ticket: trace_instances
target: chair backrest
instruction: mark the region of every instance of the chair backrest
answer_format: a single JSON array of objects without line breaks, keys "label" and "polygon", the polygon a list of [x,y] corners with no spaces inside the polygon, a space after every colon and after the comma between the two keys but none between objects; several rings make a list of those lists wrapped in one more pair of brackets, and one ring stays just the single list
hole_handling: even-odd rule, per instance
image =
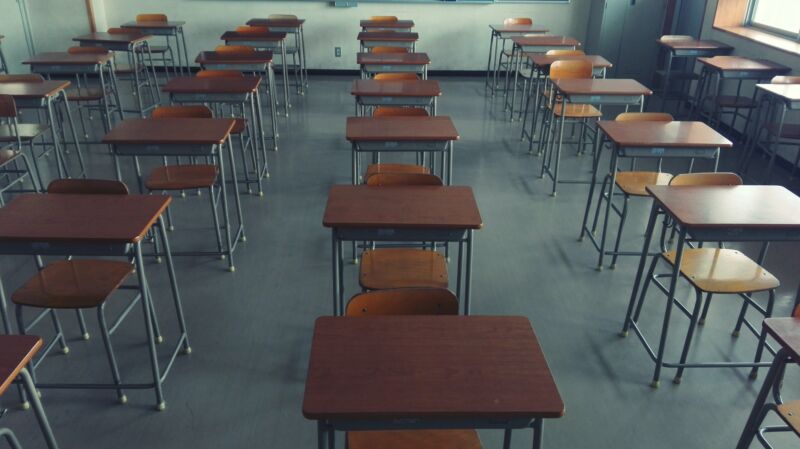
[{"label": "chair backrest", "polygon": [[694,38],[693,36],[687,35],[662,35],[660,39],[663,41],[674,41],[689,40],[693,40]]},{"label": "chair backrest", "polygon": [[378,22],[391,23],[398,22],[398,18],[395,16],[371,16],[369,20],[374,22]]},{"label": "chair backrest", "polygon": [[128,28],[114,27],[109,29],[108,28],[107,33],[111,34],[115,34],[122,35],[120,34],[133,35],[140,35],[144,34],[140,31],[136,29]]},{"label": "chair backrest", "polygon": [[0,74],[0,83],[40,83],[44,81],[44,77],[39,74]]},{"label": "chair backrest", "polygon": [[244,73],[234,70],[201,70],[196,73],[196,78],[244,78]]},{"label": "chair backrest", "polygon": [[373,117],[394,117],[401,116],[405,117],[424,116],[429,116],[426,109],[414,107],[402,107],[380,106],[374,109],[373,113]]},{"label": "chair backrest", "polygon": [[109,53],[109,50],[101,47],[90,47],[72,46],[67,49],[67,53],[72,54],[100,54],[104,55]]},{"label": "chair backrest", "polygon": [[111,194],[126,195],[130,192],[127,187],[123,182],[114,180],[88,179],[59,179],[53,181],[47,186],[47,194]]},{"label": "chair backrest", "polygon": [[13,118],[17,116],[17,111],[15,101],[13,96],[9,95],[0,95],[0,118]]},{"label": "chair backrest", "polygon": [[405,315],[457,315],[459,308],[458,300],[452,292],[446,289],[430,288],[404,288],[402,289],[380,290],[355,295],[349,301],[346,310],[346,316]]},{"label": "chair backrest", "polygon": [[167,14],[153,13],[146,13],[144,14],[138,14],[136,17],[136,22],[159,22],[164,23],[168,22]]},{"label": "chair backrest", "polygon": [[629,112],[625,113],[621,113],[616,117],[615,121],[634,122],[671,122],[674,120],[672,115],[667,113],[653,112]]},{"label": "chair backrest", "polygon": [[593,70],[592,63],[586,60],[559,60],[551,64],[549,76],[552,80],[563,79],[583,79],[592,78]]},{"label": "chair backrest", "polygon": [[412,73],[379,73],[374,75],[373,79],[378,81],[399,80],[419,80],[419,75]]},{"label": "chair backrest", "polygon": [[255,26],[244,25],[240,26],[237,26],[235,30],[237,33],[246,34],[261,34],[269,32],[269,28],[264,26]]},{"label": "chair backrest", "polygon": [[291,14],[272,14],[268,16],[268,19],[279,20],[297,20],[298,16]]},{"label": "chair backrest", "polygon": [[374,173],[367,178],[366,183],[369,186],[442,186],[444,182],[437,176],[432,174],[418,173]]},{"label": "chair backrest", "polygon": [[407,53],[409,52],[408,48],[400,47],[380,46],[371,48],[371,52],[375,54],[394,54]]},{"label": "chair backrest", "polygon": [[551,49],[546,52],[546,55],[555,56],[584,56],[585,54],[584,50],[568,49]]},{"label": "chair backrest", "polygon": [[772,84],[800,84],[800,76],[777,76],[772,78],[770,82]]},{"label": "chair backrest", "polygon": [[506,18],[503,22],[504,25],[532,25],[532,19],[530,18]]},{"label": "chair backrest", "polygon": [[215,48],[214,52],[225,54],[248,54],[253,53],[256,51],[254,47],[243,45],[220,45]]},{"label": "chair backrest", "polygon": [[212,118],[213,116],[212,112],[208,107],[200,105],[183,105],[179,106],[160,106],[154,109],[150,118],[156,119],[165,118]]},{"label": "chair backrest", "polygon": [[744,184],[741,178],[737,173],[723,172],[711,172],[699,173],[690,173],[675,175],[670,182],[670,186],[736,186]]}]

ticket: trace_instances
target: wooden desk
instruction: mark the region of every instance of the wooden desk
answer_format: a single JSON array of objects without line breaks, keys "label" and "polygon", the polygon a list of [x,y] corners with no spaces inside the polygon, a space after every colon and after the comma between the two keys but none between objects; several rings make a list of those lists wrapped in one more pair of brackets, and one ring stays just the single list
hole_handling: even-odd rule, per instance
[{"label": "wooden desk", "polygon": [[[733,51],[733,47],[717,41],[711,40],[683,39],[660,39],[655,42],[667,52],[667,60],[665,70],[660,73],[662,76],[662,82],[660,94],[662,98],[662,110],[666,110],[666,105],[669,95],[669,86],[672,75],[672,66],[675,58],[681,58],[686,59],[700,57],[709,57],[721,55],[727,55]],[[686,64],[686,70],[681,77],[684,81],[693,79],[694,75],[694,62]],[[682,93],[677,97],[677,101],[683,99],[686,95],[685,90],[688,90],[688,84]]]},{"label": "wooden desk", "polygon": [[361,172],[360,153],[373,153],[373,163],[378,163],[380,152],[405,152],[416,153],[423,152],[429,154],[431,173],[437,173],[436,153],[440,153],[442,159],[439,175],[447,185],[452,184],[453,150],[453,142],[460,138],[450,117],[444,116],[424,117],[347,117],[346,138],[351,142],[352,154],[352,183],[357,184]]},{"label": "wooden desk", "polygon": [[[103,138],[103,142],[111,146],[114,156],[117,179],[122,181],[119,156],[133,156],[135,161],[138,156],[171,156],[215,156],[219,167],[219,187],[221,191],[226,245],[222,253],[215,251],[174,252],[173,255],[197,256],[226,255],[230,271],[234,268],[233,254],[239,242],[245,238],[243,218],[232,144],[229,138],[235,123],[235,119],[225,118],[166,118],[162,119],[129,119],[122,122]],[[228,156],[238,219],[237,231],[232,235],[228,204],[225,159],[223,147],[227,141]],[[138,162],[135,166],[140,191],[144,192],[142,177]]]},{"label": "wooden desk", "polygon": [[427,79],[427,68],[431,61],[427,53],[410,53],[386,54],[364,53],[362,52],[357,54],[357,62],[360,66],[362,78],[366,78],[377,73],[411,73],[420,74],[423,79]]},{"label": "wooden desk", "polygon": [[281,74],[283,81],[284,108],[287,118],[289,113],[288,111],[290,106],[289,93],[286,41],[287,34],[274,32],[258,33],[243,33],[232,31],[226,31],[220,38],[228,45],[241,45],[250,46],[262,50],[274,51],[279,49],[281,58]]},{"label": "wooden desk", "polygon": [[[677,224],[678,237],[667,296],[671,304],[674,297],[682,258],[687,239],[709,242],[741,242],[800,241],[800,198],[782,186],[746,186],[647,186],[647,192],[654,197],[638,270],[623,326],[623,336],[631,327],[645,344],[645,338],[632,314],[637,297],[658,215],[663,213]],[[662,367],[677,367],[690,365],[664,362],[664,353],[671,307],[665,313],[661,340],[657,352],[653,353],[649,346],[645,346],[652,360],[656,363],[652,382],[657,385]],[[753,363],[724,362],[711,365],[718,367],[754,367]]]},{"label": "wooden desk", "polygon": [[418,33],[414,32],[388,31],[374,31],[368,32],[362,31],[357,35],[357,39],[360,43],[360,52],[368,51],[372,48],[382,46],[399,47],[408,48],[411,52],[415,52],[415,44],[419,37]]},{"label": "wooden desk", "polygon": [[303,416],[318,421],[319,449],[325,449],[326,434],[331,439],[335,431],[360,430],[476,428],[509,430],[534,427],[534,448],[541,448],[542,420],[563,417],[564,405],[537,339],[527,318],[496,316],[376,316],[363,318],[323,317],[316,320],[303,403]]},{"label": "wooden desk", "polygon": [[153,35],[136,33],[126,34],[113,34],[105,32],[95,32],[73,38],[73,41],[79,42],[81,46],[106,48],[111,51],[132,52],[134,48],[145,43],[154,36]]},{"label": "wooden desk", "polygon": [[[800,84],[756,84],[756,91],[762,93],[763,101],[760,105],[754,130],[757,135],[751,141],[741,162],[740,172],[746,173],[748,163],[759,141],[758,137],[762,128],[767,128],[770,137],[767,146],[767,153],[771,156],[767,172],[766,185],[771,182],[775,162],[778,156],[778,148],[785,129],[792,125],[786,124],[788,111],[800,110]],[[767,108],[762,120],[761,108]],[[777,123],[769,123],[776,117]],[[775,128],[770,130],[770,125]]]},{"label": "wooden desk", "polygon": [[378,187],[347,185],[335,185],[330,190],[322,224],[332,230],[333,296],[333,315],[344,314],[344,291],[342,281],[342,241],[459,242],[458,269],[458,279],[462,279],[462,264],[464,269],[463,283],[464,293],[461,297],[462,284],[458,282],[456,288],[457,295],[463,300],[465,314],[469,314],[470,307],[473,231],[482,228],[483,224],[471,187],[393,186]]},{"label": "wooden desk", "polygon": [[616,187],[616,176],[621,158],[658,158],[713,159],[716,170],[721,150],[732,148],[733,143],[703,122],[635,122],[602,121],[598,123],[598,135],[595,141],[595,155],[589,191],[579,239],[587,235],[598,253],[597,269],[602,270],[605,255],[613,255],[612,268],[618,255],[635,256],[642,253],[615,250],[609,251],[605,250],[611,206],[607,201],[600,241],[595,238],[596,224],[589,228],[588,223],[595,187],[598,180],[599,163],[602,151],[609,143],[612,151],[610,168],[606,176],[606,190],[599,190],[598,203],[603,198],[613,198]]},{"label": "wooden desk", "polygon": [[[549,32],[549,29],[540,26],[528,25],[510,25],[497,24],[493,25],[489,25],[490,31],[490,43],[488,60],[487,65],[486,86],[494,90],[495,86],[490,83],[490,74],[496,71],[499,64],[499,59],[501,54],[505,49],[506,42],[510,36],[522,36],[528,34],[543,34]],[[493,61],[495,69],[492,69]]]},{"label": "wooden desk", "polygon": [[[0,255],[28,255],[116,257],[134,261],[143,302],[152,303],[151,290],[142,287],[148,285],[141,242],[152,227],[157,228],[166,258],[165,266],[170,282],[180,335],[163,372],[159,368],[152,327],[148,326],[150,357],[153,370],[152,383],[123,384],[122,388],[155,389],[157,404],[160,409],[164,407],[162,384],[172,364],[180,351],[191,352],[169,243],[162,216],[171,201],[171,197],[159,195],[92,195],[70,194],[24,194],[16,197],[0,210]],[[91,388],[117,389],[121,387],[111,383],[102,387],[92,384]],[[147,322],[152,322],[151,307],[144,307]],[[40,384],[38,388],[60,388],[63,384]],[[71,384],[72,388],[87,386]]]},{"label": "wooden desk", "polygon": [[171,38],[175,38],[177,61],[181,74],[185,73],[190,74],[188,51],[185,38],[184,29],[185,21],[169,21],[165,22],[149,21],[130,21],[121,25],[121,27],[139,31],[145,34],[165,37],[167,47],[172,49]]},{"label": "wooden desk", "polygon": [[362,31],[375,30],[381,30],[404,31],[409,32],[414,28],[415,24],[413,20],[399,20],[392,22],[367,20],[360,20],[360,26]]},{"label": "wooden desk", "polygon": [[[32,399],[37,420],[49,449],[57,449],[58,447],[38,395],[36,388],[26,367],[43,346],[42,338],[35,336],[7,335],[0,335],[0,397],[18,377],[27,394],[27,398]],[[24,408],[30,405],[26,402]]]},{"label": "wooden desk", "polygon": [[308,78],[305,47],[304,28],[305,19],[291,19],[287,18],[275,19],[269,19],[256,18],[248,20],[247,25],[251,26],[266,27],[273,32],[279,32],[293,34],[295,38],[295,47],[299,52],[302,78],[301,83],[303,89],[308,88]]},{"label": "wooden desk", "polygon": [[387,80],[359,79],[352,82],[351,95],[355,96],[356,108],[356,115],[364,115],[365,107],[382,106],[411,106],[429,108],[431,115],[436,115],[437,98],[442,94],[438,81],[428,80]]}]

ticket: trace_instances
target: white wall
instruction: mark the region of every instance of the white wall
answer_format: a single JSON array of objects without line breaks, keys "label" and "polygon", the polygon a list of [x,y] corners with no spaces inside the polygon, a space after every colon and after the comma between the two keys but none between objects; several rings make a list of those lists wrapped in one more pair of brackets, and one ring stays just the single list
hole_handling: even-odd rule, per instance
[{"label": "white wall", "polygon": [[[359,20],[374,15],[388,14],[415,20],[420,39],[417,50],[428,52],[432,59],[432,69],[469,70],[485,69],[489,40],[488,24],[501,22],[506,17],[524,16],[533,18],[534,22],[548,27],[556,34],[565,34],[583,40],[589,12],[590,0],[574,0],[569,4],[510,4],[498,5],[363,3],[354,8],[334,8],[329,2],[315,1],[167,0],[104,0],[107,26],[115,26],[135,18],[136,13],[161,12],[176,20],[185,20],[189,53],[192,58],[201,50],[209,50],[220,44],[219,36],[225,31],[245,23],[248,19],[276,13],[294,14],[306,20],[305,30],[308,64],[311,69],[356,69],[355,56],[358,49],[356,38]],[[342,46],[342,58],[334,58],[334,46]]]}]

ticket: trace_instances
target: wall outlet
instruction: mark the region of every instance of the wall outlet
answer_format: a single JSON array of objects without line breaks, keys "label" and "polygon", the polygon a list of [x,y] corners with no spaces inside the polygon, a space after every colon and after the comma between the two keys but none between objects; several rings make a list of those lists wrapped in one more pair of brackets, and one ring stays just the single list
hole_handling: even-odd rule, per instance
[{"label": "wall outlet", "polygon": [[335,57],[341,57],[342,52],[341,51],[341,47],[335,47]]}]

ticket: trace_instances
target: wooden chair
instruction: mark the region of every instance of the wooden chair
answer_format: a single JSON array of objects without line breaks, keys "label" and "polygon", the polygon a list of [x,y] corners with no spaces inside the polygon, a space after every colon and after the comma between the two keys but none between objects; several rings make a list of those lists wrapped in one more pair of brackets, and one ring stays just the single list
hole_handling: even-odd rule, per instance
[{"label": "wooden chair", "polygon": [[[148,89],[153,105],[160,104],[161,100],[153,56],[160,54],[163,66],[167,67],[167,62],[166,50],[159,53],[159,49],[163,50],[165,47],[159,47],[151,46],[149,42],[144,42],[144,44],[136,47],[135,52],[124,52],[127,59],[127,65],[115,62],[114,67],[115,74],[119,77],[126,76],[131,84],[133,92],[141,92],[140,88],[144,87]],[[145,35],[140,30],[128,28],[114,27],[107,29],[107,33],[112,34],[121,35],[140,36]],[[169,55],[169,59],[174,61],[172,54],[170,49]],[[134,73],[135,69],[139,73]],[[143,94],[141,100],[144,101]],[[138,89],[136,85],[138,82]]]},{"label": "wooden chair", "polygon": [[377,81],[412,80],[418,80],[420,79],[418,75],[413,73],[379,73],[374,75],[373,79]]},{"label": "wooden chair", "polygon": [[[120,375],[110,338],[116,328],[109,329],[104,312],[105,304],[112,294],[121,289],[138,291],[131,304],[141,300],[145,301],[141,288],[123,285],[135,268],[130,262],[100,259],[70,259],[57,261],[43,266],[40,258],[36,258],[39,271],[12,294],[11,299],[17,309],[17,326],[20,334],[26,334],[44,315],[51,314],[55,333],[53,341],[45,350],[39,360],[31,364],[31,374],[37,368],[56,343],[60,344],[62,354],[69,354],[69,349],[57,314],[57,310],[73,310],[77,313],[84,340],[90,339],[81,311],[89,309],[96,309],[100,330],[118,398],[121,403],[127,402],[127,398],[122,388]],[[47,189],[47,195],[78,194],[126,195],[128,191],[126,185],[118,181],[79,179],[64,179],[52,182]],[[28,308],[41,310],[39,315],[28,324],[25,323],[23,311]]]},{"label": "wooden chair", "polygon": [[[521,101],[518,118],[524,123],[527,121],[528,107],[535,87],[541,83],[541,79],[538,72],[534,70],[533,66],[529,60],[525,59],[524,64],[520,67],[519,74],[523,81]],[[546,52],[546,55],[553,56],[582,56],[586,54],[581,50],[564,49],[554,49]],[[537,109],[533,118],[533,127],[535,128],[539,111],[544,107],[544,103],[541,98],[534,98],[535,105]],[[540,93],[541,97],[545,98],[549,97],[549,91],[541,88]]]},{"label": "wooden chair", "polygon": [[[18,113],[14,98],[9,95],[0,95],[0,175],[2,175],[2,185],[0,185],[0,206],[4,205],[4,199],[3,194],[16,186],[13,192],[37,192],[41,190],[41,174],[36,161],[37,157],[33,151],[35,139],[45,134],[49,129],[47,125],[33,124],[18,124]],[[24,144],[28,144],[34,161],[33,166],[27,155],[23,152]],[[26,188],[24,182],[29,178],[33,189]]]},{"label": "wooden chair", "polygon": [[[430,169],[424,165],[416,164],[392,163],[373,163],[368,166],[363,179],[368,180],[373,174],[380,173],[394,173],[425,174],[430,173]],[[417,116],[421,117],[430,115],[425,108],[411,107],[377,106],[373,110],[373,117],[393,117],[406,116],[410,117]]]},{"label": "wooden chair", "polygon": [[[505,48],[506,46],[507,37],[498,36],[500,52],[494,70],[494,81],[496,86],[496,84],[498,73],[502,70],[510,71],[510,58],[513,51]],[[533,23],[531,18],[525,18],[522,17],[518,18],[505,18],[502,24],[507,26],[518,25],[532,25]],[[504,62],[504,58],[507,60]]]},{"label": "wooden chair", "polygon": [[168,18],[166,14],[156,13],[144,13],[136,15],[136,22],[138,23],[153,22],[166,23],[168,22]]},{"label": "wooden chair", "polygon": [[371,53],[378,54],[396,54],[409,53],[409,49],[404,47],[377,46],[371,49]]},{"label": "wooden chair", "polygon": [[[84,137],[88,139],[90,127],[87,126],[85,109],[89,110],[89,115],[92,109],[99,110],[104,118],[103,122],[104,126],[108,121],[105,117],[105,110],[102,104],[104,98],[113,98],[113,94],[110,82],[107,87],[107,92],[103,92],[102,88],[96,87],[90,87],[92,83],[90,82],[88,74],[76,74],[74,86],[67,89],[66,93],[69,102],[76,104]],[[68,54],[93,54],[104,55],[110,53],[107,49],[99,47],[86,47],[74,46],[67,49]],[[107,129],[106,132],[111,131]]]},{"label": "wooden chair", "polygon": [[393,23],[398,22],[398,17],[394,16],[384,16],[378,15],[380,16],[370,16],[369,20],[374,22],[389,23]]}]

